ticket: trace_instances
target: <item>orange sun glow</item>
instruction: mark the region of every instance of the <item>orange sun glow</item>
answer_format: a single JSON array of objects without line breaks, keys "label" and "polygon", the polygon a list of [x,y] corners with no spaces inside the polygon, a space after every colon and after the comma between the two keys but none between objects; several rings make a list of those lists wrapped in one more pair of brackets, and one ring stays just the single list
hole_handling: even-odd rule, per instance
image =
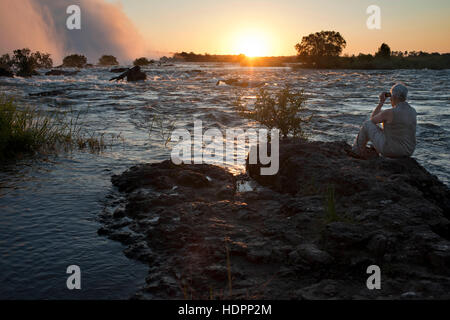
[{"label": "orange sun glow", "polygon": [[256,57],[267,56],[269,52],[269,48],[268,41],[265,35],[261,33],[255,32],[249,32],[240,35],[236,39],[235,47],[234,51],[238,54],[244,54],[248,57]]}]

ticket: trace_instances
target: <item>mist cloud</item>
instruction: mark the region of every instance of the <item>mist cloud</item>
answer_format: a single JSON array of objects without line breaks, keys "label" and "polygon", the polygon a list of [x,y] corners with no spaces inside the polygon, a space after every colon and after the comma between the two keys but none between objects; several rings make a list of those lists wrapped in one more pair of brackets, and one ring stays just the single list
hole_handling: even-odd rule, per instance
[{"label": "mist cloud", "polygon": [[[95,63],[102,54],[111,54],[117,57],[121,62],[125,62],[144,54],[146,50],[143,39],[135,27],[119,5],[108,3],[103,0],[0,0],[0,46],[2,53],[10,52],[19,48],[28,47],[33,50],[37,50],[51,53],[55,61],[60,62],[65,55],[76,53],[81,53],[87,55],[89,61]],[[68,5],[78,5],[81,9],[81,30],[67,30],[66,21],[69,16],[66,12]]]}]

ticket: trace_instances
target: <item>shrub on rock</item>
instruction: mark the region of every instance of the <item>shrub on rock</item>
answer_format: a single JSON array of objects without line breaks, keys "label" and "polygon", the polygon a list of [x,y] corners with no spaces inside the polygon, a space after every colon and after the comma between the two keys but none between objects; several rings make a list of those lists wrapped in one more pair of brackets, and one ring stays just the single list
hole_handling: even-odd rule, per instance
[{"label": "shrub on rock", "polygon": [[75,54],[71,54],[73,55],[66,56],[63,60],[63,67],[71,67],[82,68],[86,66],[87,64],[87,58],[83,55]]},{"label": "shrub on rock", "polygon": [[142,58],[139,58],[135,60],[134,59],[133,65],[136,66],[146,66],[150,64],[154,63],[154,60],[149,60],[146,58],[144,57],[140,57]]},{"label": "shrub on rock", "polygon": [[98,64],[101,66],[114,66],[119,65],[119,63],[115,57],[111,55],[103,55],[99,60]]},{"label": "shrub on rock", "polygon": [[262,87],[257,94],[255,103],[252,108],[248,108],[242,101],[240,96],[234,105],[241,116],[259,122],[270,130],[273,128],[278,128],[283,138],[289,136],[305,138],[304,125],[310,121],[311,117],[301,117],[300,115],[304,113],[306,97],[302,91],[292,91],[287,87],[273,94]]}]

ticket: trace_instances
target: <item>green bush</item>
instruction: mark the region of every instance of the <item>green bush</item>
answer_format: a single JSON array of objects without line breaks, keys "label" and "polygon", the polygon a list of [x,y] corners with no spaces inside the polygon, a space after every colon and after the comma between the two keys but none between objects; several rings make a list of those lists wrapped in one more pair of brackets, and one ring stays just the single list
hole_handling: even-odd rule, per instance
[{"label": "green bush", "polygon": [[101,66],[114,66],[119,65],[119,63],[115,57],[111,55],[103,55],[99,60],[98,64]]},{"label": "green bush", "polygon": [[133,63],[134,66],[146,66],[150,64],[154,63],[154,60],[148,60],[148,59],[144,57],[140,57],[142,58],[135,59]]},{"label": "green bush", "polygon": [[1,67],[8,70],[11,68],[12,68],[13,64],[12,60],[9,54],[5,54],[0,57],[0,67]]},{"label": "green bush", "polygon": [[53,67],[53,61],[50,57],[50,54],[46,53],[42,53],[38,51],[33,54],[35,59],[36,59],[36,63],[38,68],[42,68],[49,69]]},{"label": "green bush", "polygon": [[235,106],[241,116],[253,120],[258,121],[269,129],[278,128],[283,138],[286,138],[289,134],[294,137],[307,138],[303,126],[311,120],[311,116],[307,117],[301,117],[301,114],[304,113],[306,97],[302,91],[290,91],[289,87],[285,87],[274,94],[269,93],[266,89],[262,88],[257,94],[255,103],[251,109],[246,106],[242,101],[241,97],[238,97]]},{"label": "green bush", "polygon": [[73,55],[66,56],[63,60],[63,67],[71,67],[82,68],[86,66],[87,62],[87,58],[83,55],[75,54],[71,54]]},{"label": "green bush", "polygon": [[26,77],[30,77],[34,75],[39,75],[36,71],[37,68],[50,68],[54,65],[49,53],[42,53],[38,51],[34,52],[27,48],[22,49],[18,49],[13,52],[13,56],[11,58],[8,53],[0,57],[0,66],[8,70],[11,69],[15,70],[18,76]]}]

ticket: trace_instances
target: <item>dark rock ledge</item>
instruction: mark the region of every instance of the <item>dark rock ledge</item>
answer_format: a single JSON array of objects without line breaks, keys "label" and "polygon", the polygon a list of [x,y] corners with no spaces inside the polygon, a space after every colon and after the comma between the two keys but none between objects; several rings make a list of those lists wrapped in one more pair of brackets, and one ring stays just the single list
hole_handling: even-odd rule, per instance
[{"label": "dark rock ledge", "polygon": [[[262,185],[249,193],[236,190],[236,178],[225,170],[211,165],[189,165],[175,166],[170,161],[133,167],[119,176],[112,176],[112,182],[118,189],[118,195],[100,217],[104,225],[98,232],[126,244],[125,255],[149,264],[149,271],[145,286],[136,294],[136,298],[161,299],[186,298],[201,299],[221,299],[230,297],[227,262],[231,265],[232,298],[307,299],[362,299],[369,298],[404,299],[419,298],[450,299],[450,190],[413,159],[382,159],[360,160],[348,156],[350,146],[342,142],[334,143],[291,141],[280,144],[280,172],[274,177],[260,177],[257,165],[246,168],[251,177]],[[381,268],[381,290],[368,290],[366,268],[373,263]],[[331,209],[333,189],[335,210]]]}]

